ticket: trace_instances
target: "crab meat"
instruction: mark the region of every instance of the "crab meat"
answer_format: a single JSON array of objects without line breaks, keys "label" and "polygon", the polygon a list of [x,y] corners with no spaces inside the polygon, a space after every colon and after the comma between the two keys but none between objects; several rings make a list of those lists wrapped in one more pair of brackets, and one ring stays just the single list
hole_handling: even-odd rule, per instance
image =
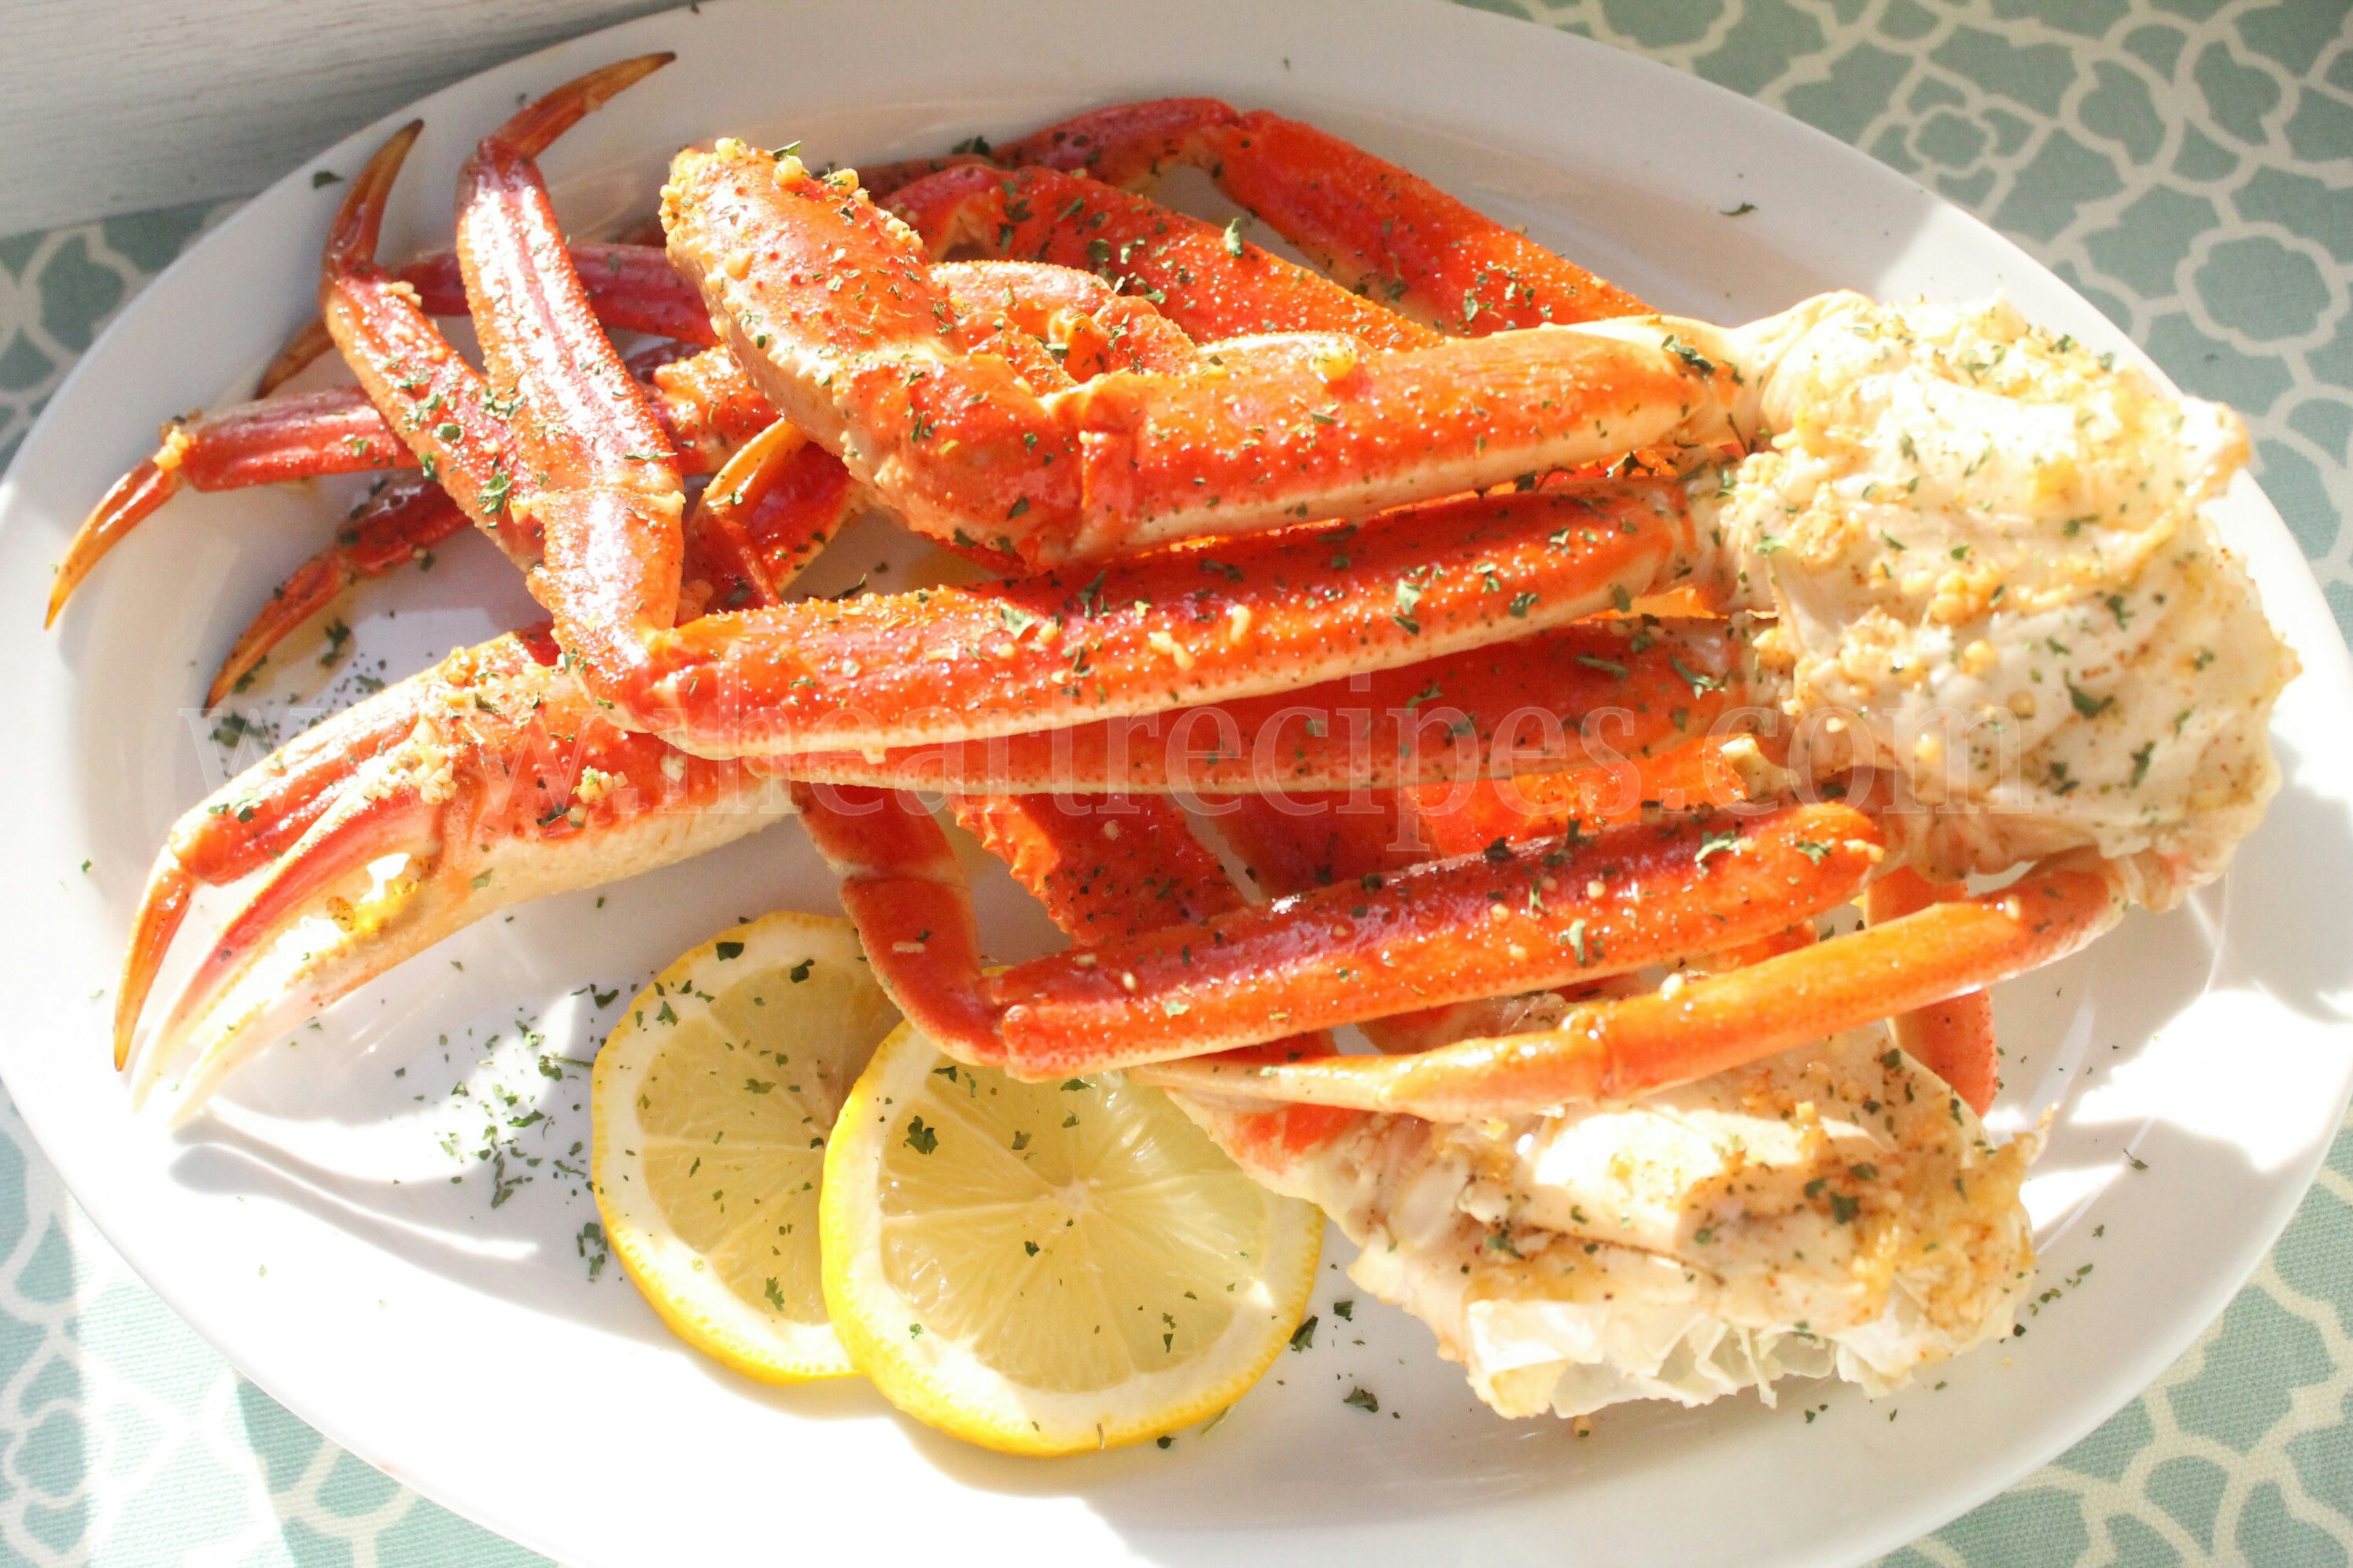
[{"label": "crab meat", "polygon": [[1579,1415],[1626,1399],[1663,1399],[1694,1406],[1753,1386],[1768,1405],[1779,1377],[1834,1373],[1876,1396],[1905,1386],[1922,1371],[2008,1330],[2032,1273],[2031,1232],[2018,1190],[2037,1142],[2031,1134],[1997,1148],[1957,1095],[1872,1026],[1623,1105],[1463,1124],[1368,1114],[1325,1125],[1302,1147],[1268,1135],[1289,1127],[1209,1098],[1176,1097],[1262,1183],[1319,1204],[1361,1250],[1349,1277],[1432,1327],[1442,1356],[1463,1364],[1477,1396],[1505,1415]]}]

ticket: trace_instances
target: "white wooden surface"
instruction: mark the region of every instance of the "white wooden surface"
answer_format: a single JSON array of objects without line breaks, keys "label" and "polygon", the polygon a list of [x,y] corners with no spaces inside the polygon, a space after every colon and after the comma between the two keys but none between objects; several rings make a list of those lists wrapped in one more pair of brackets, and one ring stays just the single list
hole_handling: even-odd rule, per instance
[{"label": "white wooden surface", "polygon": [[444,83],[568,36],[675,4],[678,0],[0,0],[0,236],[121,212],[254,191],[354,128]]}]

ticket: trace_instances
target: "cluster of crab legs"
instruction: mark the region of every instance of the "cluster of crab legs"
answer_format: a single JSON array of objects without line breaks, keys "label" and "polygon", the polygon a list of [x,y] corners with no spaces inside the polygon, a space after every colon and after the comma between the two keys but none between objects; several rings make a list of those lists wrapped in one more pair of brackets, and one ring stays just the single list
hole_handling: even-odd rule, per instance
[{"label": "cluster of crab legs", "polygon": [[[1861,768],[1809,800],[1736,715],[1776,700],[1747,651],[1734,573],[1695,532],[1676,469],[1755,440],[1757,338],[1674,322],[1404,172],[1303,124],[1192,99],[1101,110],[984,154],[831,175],[736,142],[681,154],[663,195],[668,249],[565,242],[533,160],[576,120],[666,60],[657,56],[596,70],[529,106],[483,141],[460,177],[457,249],[393,271],[374,252],[412,125],[353,180],[326,248],[322,320],[272,367],[273,385],[332,342],[360,383],[185,420],[94,512],[60,571],[53,613],[106,550],[176,490],[398,470],[237,641],[215,698],[337,593],[471,522],[523,569],[553,623],[460,652],[315,727],[187,813],[163,853],[134,924],[115,1037],[143,1093],[182,1055],[185,1106],[274,1034],[491,909],[696,854],[796,811],[837,874],[879,980],[946,1053],[1030,1078],[1120,1067],[1227,1107],[1228,1141],[1285,1159],[1369,1112],[1463,1120],[1641,1096],[1877,1019],[1979,1108],[1995,1086],[1988,985],[2080,948],[2121,916],[2131,878],[2084,850],[2050,856],[1997,892],[1971,895]],[[996,577],[847,600],[786,599],[792,579],[857,509],[881,505]],[[963,874],[917,789],[934,789],[1074,937],[1066,953],[987,973]],[[1187,163],[1333,275],[1300,267],[1131,189]],[[143,1042],[138,1022],[197,886],[260,875]],[[1176,796],[1207,800],[1240,885],[1190,830]],[[298,926],[332,922],[264,986],[247,983]],[[471,313],[484,368],[459,358],[430,318]],[[1817,941],[1817,920],[1854,901],[1865,928]],[[1359,1023],[1383,1054],[1336,1054],[1328,1030]],[[623,329],[670,341],[625,360],[607,334]]]}]

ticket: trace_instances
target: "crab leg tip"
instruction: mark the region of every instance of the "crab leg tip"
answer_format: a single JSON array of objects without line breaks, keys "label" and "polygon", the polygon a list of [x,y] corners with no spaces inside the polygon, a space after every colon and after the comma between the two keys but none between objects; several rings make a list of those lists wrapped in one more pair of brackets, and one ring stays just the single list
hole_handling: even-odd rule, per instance
[{"label": "crab leg tip", "polygon": [[333,342],[323,323],[315,319],[296,333],[262,373],[257,384],[256,397],[267,397],[321,357],[335,349]]},{"label": "crab leg tip", "polygon": [[374,259],[385,203],[406,159],[424,127],[424,121],[417,118],[395,132],[370,159],[353,181],[331,225],[325,255],[329,270]]},{"label": "crab leg tip", "polygon": [[614,96],[677,58],[674,52],[661,51],[613,62],[561,85],[525,107],[483,141],[483,152],[532,160],[587,113],[596,111]]}]

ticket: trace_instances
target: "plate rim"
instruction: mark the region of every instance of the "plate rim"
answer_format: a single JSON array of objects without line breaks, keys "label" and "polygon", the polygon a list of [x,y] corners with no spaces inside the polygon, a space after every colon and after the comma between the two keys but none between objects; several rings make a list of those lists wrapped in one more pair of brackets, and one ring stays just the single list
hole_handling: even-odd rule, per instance
[{"label": "plate rim", "polygon": [[[2260,1224],[2237,1229],[2238,1247],[2228,1266],[2212,1273],[2191,1309],[2168,1312],[2167,1325],[2105,1380],[2125,1390],[2116,1400],[2086,1402],[2072,1420],[2051,1423],[2015,1458],[1910,1510],[1823,1532],[1807,1560],[1858,1563],[1927,1535],[2010,1488],[2107,1422],[2189,1348],[2237,1297],[2297,1213],[2330,1149],[2324,1137],[2298,1161],[2283,1163],[2271,1208]],[[644,43],[654,29],[679,25],[694,9],[696,25],[726,24],[772,9],[757,0],[707,0],[707,4],[637,17],[564,39],[467,76],[388,113],[312,154],[203,233],[123,303],[60,382],[0,479],[0,526],[26,524],[10,515],[17,472],[60,440],[74,393],[133,319],[142,298],[185,270],[203,265],[209,249],[272,221],[264,200],[301,187],[311,169],[355,162],[392,128],[447,100],[498,79],[525,85],[559,59]],[[1657,83],[1664,92],[1713,98],[1718,108],[1810,143],[1814,156],[1853,171],[1866,185],[1905,188],[1946,223],[1957,219],[2001,251],[2022,275],[2063,291],[2097,313],[2075,288],[1990,225],[1849,143],[1726,87],[1589,37],[1451,0],[1371,0],[1348,8],[1336,0],[1314,0],[1301,10],[1414,17],[1427,26],[1487,33],[1495,41],[1528,41],[1523,29],[1536,28],[1550,40],[1531,48],[1584,53]],[[178,1292],[139,1265],[144,1245],[126,1245],[111,1202],[91,1208],[53,1152],[56,1145],[18,1099],[20,1120],[85,1215],[149,1287],[238,1372],[333,1443],[364,1460],[378,1449],[335,1410],[283,1391],[247,1370],[204,1315],[188,1310]],[[438,1505],[533,1551],[556,1555],[551,1538],[515,1510],[448,1490],[402,1467],[369,1458],[375,1467]],[[2298,646],[2307,680],[2353,687],[2353,657],[2340,634],[2318,649]],[[1253,1527],[1251,1532],[1282,1542],[1345,1539],[1348,1531],[1313,1522]],[[2336,624],[2308,561],[2296,547],[2297,591],[2333,630]],[[2171,379],[2118,330],[2136,359],[2168,387]],[[2295,537],[2265,496],[2266,523],[2293,546]],[[1461,1518],[1483,1507],[1470,1503],[1432,1516]],[[1482,1508],[1514,1511],[1532,1500],[1514,1499]],[[0,1051],[0,1081],[7,1080],[9,1054]],[[1153,5],[1164,22],[1168,5]]]}]

